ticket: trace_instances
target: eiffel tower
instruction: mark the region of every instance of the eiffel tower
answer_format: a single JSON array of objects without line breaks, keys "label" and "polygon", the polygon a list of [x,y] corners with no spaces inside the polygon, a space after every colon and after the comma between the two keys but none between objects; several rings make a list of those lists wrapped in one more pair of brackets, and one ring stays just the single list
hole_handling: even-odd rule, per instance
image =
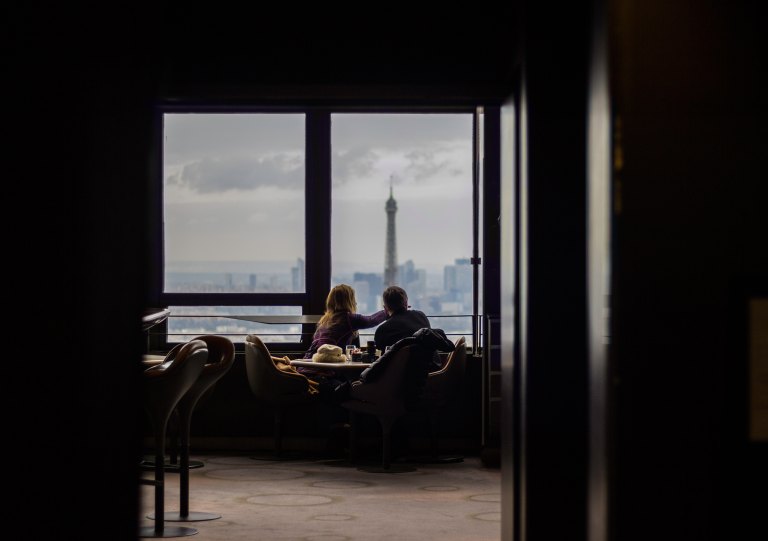
[{"label": "eiffel tower", "polygon": [[395,219],[395,215],[397,211],[397,205],[393,196],[392,179],[390,179],[390,195],[385,207],[387,215],[386,244],[384,280],[384,286],[387,287],[392,285],[396,285],[398,269],[397,260],[396,240]]}]

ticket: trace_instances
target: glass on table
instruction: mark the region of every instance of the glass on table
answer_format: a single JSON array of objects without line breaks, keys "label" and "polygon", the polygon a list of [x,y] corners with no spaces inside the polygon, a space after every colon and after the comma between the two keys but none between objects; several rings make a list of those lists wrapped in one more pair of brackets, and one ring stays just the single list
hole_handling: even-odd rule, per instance
[{"label": "glass on table", "polygon": [[355,349],[355,345],[347,345],[346,348],[346,358],[345,362],[349,363],[352,362],[353,354]]}]

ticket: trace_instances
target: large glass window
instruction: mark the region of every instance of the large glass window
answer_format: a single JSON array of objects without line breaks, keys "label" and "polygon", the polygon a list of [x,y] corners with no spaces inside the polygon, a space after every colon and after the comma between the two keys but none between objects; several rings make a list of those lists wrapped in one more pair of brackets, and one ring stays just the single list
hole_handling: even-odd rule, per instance
[{"label": "large glass window", "polygon": [[164,282],[163,291],[169,293],[260,293],[305,292],[305,224],[305,114],[251,114],[165,113],[164,118],[163,160]]},{"label": "large glass window", "polygon": [[332,178],[332,284],[347,283],[355,288],[360,312],[371,313],[381,308],[381,294],[386,285],[399,285],[408,292],[410,304],[428,315],[433,326],[444,329],[454,339],[465,334],[471,343],[473,302],[473,268],[471,264],[473,249],[473,114],[363,114],[337,113],[331,118]]},{"label": "large glass window", "polygon": [[[477,175],[475,112],[352,113],[319,108],[275,112],[186,110],[173,106],[162,112],[162,189],[156,217],[162,227],[153,300],[172,309],[164,332],[171,343],[203,333],[225,334],[237,341],[254,332],[290,351],[307,349],[314,327],[310,320],[321,312],[330,286],[347,282],[356,289],[359,312],[371,313],[381,308],[381,293],[387,284],[398,284],[407,290],[411,306],[428,314],[433,327],[441,328],[454,340],[463,335],[474,348],[474,203]],[[371,329],[360,333],[363,340],[368,340]]]}]

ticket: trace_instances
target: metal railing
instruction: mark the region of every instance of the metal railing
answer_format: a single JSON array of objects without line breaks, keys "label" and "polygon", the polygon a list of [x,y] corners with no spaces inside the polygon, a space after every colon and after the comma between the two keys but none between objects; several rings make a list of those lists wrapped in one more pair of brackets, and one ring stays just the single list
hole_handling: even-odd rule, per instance
[{"label": "metal railing", "polygon": [[[172,310],[164,323],[148,331],[152,336],[151,343],[172,345],[190,340],[198,335],[213,334],[225,336],[236,343],[243,343],[248,334],[255,334],[271,345],[281,345],[300,349],[302,345],[310,343],[315,330],[315,322],[320,316],[309,316],[298,314],[200,314],[174,314]],[[463,335],[471,352],[477,352],[482,341],[482,327],[471,314],[427,314],[432,327],[442,329],[453,342]],[[359,330],[360,344],[373,340],[375,328]]]}]

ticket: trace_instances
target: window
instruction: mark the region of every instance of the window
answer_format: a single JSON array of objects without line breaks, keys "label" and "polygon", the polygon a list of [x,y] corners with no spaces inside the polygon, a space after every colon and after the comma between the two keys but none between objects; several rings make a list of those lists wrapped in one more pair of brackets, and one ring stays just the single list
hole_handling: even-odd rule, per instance
[{"label": "window", "polygon": [[163,175],[164,181],[164,292],[194,293],[304,292],[304,181],[305,175],[304,114],[200,114],[166,113],[164,117]]},{"label": "window", "polygon": [[[344,282],[354,286],[362,313],[371,313],[381,308],[381,292],[389,280],[407,289],[412,306],[425,312],[434,326],[444,329],[453,340],[464,334],[473,343],[475,299],[476,207],[476,112],[471,109],[436,111],[356,112],[314,108],[274,111],[225,111],[170,107],[161,110],[162,130],[162,187],[157,206],[158,239],[154,302],[172,309],[162,333],[173,343],[206,333],[225,334],[237,342],[254,332],[279,348],[305,350],[315,326],[302,320],[301,314],[321,314],[329,287]],[[388,226],[396,233],[387,249]],[[387,204],[397,207],[388,214]]]},{"label": "window", "polygon": [[[411,306],[426,313],[434,327],[442,328],[455,341],[460,335],[472,335],[473,279],[471,260],[473,247],[472,205],[473,197],[473,115],[469,113],[419,114],[360,114],[338,113],[331,116],[332,178],[332,284],[347,283],[355,288],[360,312],[369,313],[381,309],[381,292],[387,285],[399,285],[407,291]],[[374,333],[372,329],[360,332],[363,340]]]}]

